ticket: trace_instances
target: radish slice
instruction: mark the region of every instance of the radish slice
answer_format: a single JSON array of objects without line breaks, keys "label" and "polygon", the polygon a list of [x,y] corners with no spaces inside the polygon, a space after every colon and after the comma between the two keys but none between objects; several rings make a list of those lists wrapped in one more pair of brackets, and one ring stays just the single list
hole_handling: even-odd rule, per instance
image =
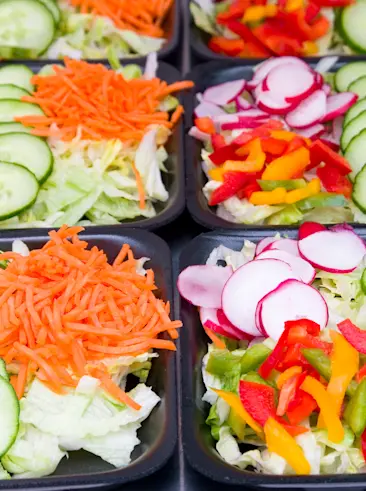
[{"label": "radish slice", "polygon": [[310,284],[314,280],[316,273],[315,269],[310,265],[310,263],[300,257],[295,256],[283,250],[268,250],[263,252],[256,258],[257,260],[268,259],[277,259],[286,262],[300,279],[302,282]]},{"label": "radish slice", "polygon": [[207,102],[201,102],[195,109],[195,117],[199,118],[202,117],[212,117],[220,115],[224,115],[228,114],[225,111],[215,104]]},{"label": "radish slice", "polygon": [[238,113],[235,114],[240,117],[252,118],[257,119],[264,118],[268,117],[268,114],[265,112],[256,108],[251,108],[253,109],[249,109],[238,112]]},{"label": "radish slice", "polygon": [[319,73],[315,72],[315,73],[317,88],[322,88],[324,81],[323,76]]},{"label": "radish slice", "polygon": [[344,92],[339,94],[333,95],[328,97],[326,101],[326,112],[322,120],[322,122],[330,121],[341,115],[345,114],[350,107],[357,101],[358,97],[359,96],[351,92]]},{"label": "radish slice", "polygon": [[289,56],[281,56],[283,57],[271,58],[266,60],[260,64],[255,68],[255,73],[251,81],[247,82],[248,88],[253,88],[257,86],[262,80],[264,80],[271,70],[280,65],[287,64],[300,65],[309,69],[308,65],[303,61],[295,57]]},{"label": "radish slice", "polygon": [[262,125],[269,120],[267,119],[269,118],[263,119],[241,118],[240,118],[238,122],[223,123],[221,126],[222,131],[229,130],[236,130],[241,129],[256,128]]},{"label": "radish slice", "polygon": [[321,90],[323,90],[323,91],[328,97],[331,94],[332,90],[331,86],[328,84],[326,83],[322,85]]},{"label": "radish slice", "polygon": [[287,114],[291,110],[293,106],[289,103],[285,101],[279,101],[274,99],[269,93],[261,92],[256,101],[258,108],[270,114]]},{"label": "radish slice", "polygon": [[327,135],[319,139],[330,148],[335,151],[338,151],[340,146],[339,143],[336,142],[332,136],[333,135]]},{"label": "radish slice", "polygon": [[213,331],[218,334],[225,336],[231,339],[237,340],[248,339],[245,334],[238,330],[233,329],[228,325],[223,325],[220,321],[218,314],[219,310],[211,308],[200,308],[200,319],[203,326]]},{"label": "radish slice", "polygon": [[297,132],[296,133],[305,138],[315,138],[321,135],[325,132],[325,128],[324,125],[320,124],[316,124],[314,125],[302,130],[297,130]]},{"label": "radish slice", "polygon": [[278,240],[274,237],[265,237],[265,238],[259,241],[256,247],[255,252],[255,256],[259,255],[262,252],[271,244],[275,241]]},{"label": "radish slice", "polygon": [[236,270],[225,285],[222,296],[222,308],[229,321],[239,329],[251,335],[258,336],[262,333],[257,329],[255,321],[255,313],[258,301],[267,293],[277,287],[281,282],[291,278],[297,278],[289,265],[281,261],[273,259],[264,259],[259,261],[255,260],[247,263]]},{"label": "radish slice", "polygon": [[340,143],[340,139],[343,131],[343,122],[344,118],[343,117],[339,117],[335,119],[334,119],[332,123],[332,134],[335,141],[336,142],[339,144]]},{"label": "radish slice", "polygon": [[204,101],[215,104],[221,106],[228,104],[233,101],[244,91],[246,82],[245,80],[235,80],[210,87],[204,91],[203,96]]},{"label": "radish slice", "polygon": [[178,278],[177,286],[181,296],[194,305],[201,307],[212,308],[221,308],[221,297],[224,286],[232,274],[232,268],[209,265],[196,265],[188,267],[181,272]]},{"label": "radish slice", "polygon": [[235,101],[236,105],[237,111],[250,109],[253,107],[252,104],[242,97],[238,96],[240,97],[236,97]]},{"label": "radish slice", "polygon": [[261,308],[260,301],[257,305],[257,306],[255,314],[255,318],[256,326],[261,335],[267,338],[268,336],[261,321]]},{"label": "radish slice", "polygon": [[289,239],[285,238],[286,239],[281,239],[277,240],[270,244],[268,248],[265,249],[274,250],[272,249],[278,250],[282,250],[287,252],[295,256],[300,256],[299,254],[298,247],[298,243],[297,241],[293,239]]},{"label": "radish slice", "polygon": [[298,102],[312,93],[317,87],[316,77],[314,73],[309,70],[308,67],[301,67],[297,65],[289,64],[283,64],[270,70],[270,71],[264,82],[265,85],[275,99],[279,98],[284,100],[289,103]]},{"label": "radish slice", "polygon": [[306,99],[297,106],[294,110],[287,114],[286,119],[287,124],[291,127],[296,128],[305,128],[313,125],[321,121],[325,114],[326,110],[326,96],[324,92],[320,90],[317,90]]},{"label": "radish slice", "polygon": [[301,256],[307,260],[315,267],[322,270],[335,273],[347,273],[353,271],[361,262],[366,252],[366,248],[364,242],[352,230],[330,231],[320,231],[305,238],[300,240],[298,244]]},{"label": "radish slice", "polygon": [[218,321],[223,330],[230,334],[237,339],[242,340],[249,340],[253,339],[253,336],[249,335],[238,329],[228,320],[225,314],[222,309],[218,309],[216,313]]},{"label": "radish slice", "polygon": [[303,239],[313,234],[318,232],[327,230],[325,226],[319,223],[315,222],[304,222],[304,223],[300,225],[298,234],[299,238],[299,240]]},{"label": "radish slice", "polygon": [[328,320],[328,307],[323,297],[315,288],[296,280],[287,280],[282,283],[275,289],[269,293],[259,302],[258,307],[260,321],[268,336],[275,340],[279,339],[284,330],[284,326],[286,321],[301,319],[305,318],[313,321],[320,325],[320,329],[326,328]]}]

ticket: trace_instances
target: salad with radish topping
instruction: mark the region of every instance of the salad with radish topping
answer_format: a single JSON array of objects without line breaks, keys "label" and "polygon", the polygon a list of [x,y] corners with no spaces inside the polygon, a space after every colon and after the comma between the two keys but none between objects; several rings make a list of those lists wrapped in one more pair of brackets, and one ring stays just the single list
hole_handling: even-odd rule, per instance
[{"label": "salad with radish topping", "polygon": [[328,229],[319,223],[307,222],[300,226],[297,240],[279,236],[267,237],[256,243],[246,240],[241,251],[232,250],[222,245],[212,251],[205,265],[190,265],[179,274],[177,285],[181,296],[199,309],[200,321],[210,341],[206,355],[202,358],[202,375],[206,391],[202,398],[210,407],[206,421],[218,454],[231,465],[268,474],[337,474],[362,472],[366,470],[366,324],[366,245],[349,225],[337,225]]},{"label": "salad with radish topping", "polygon": [[251,80],[240,79],[228,81],[197,94],[198,103],[194,112],[194,124],[189,134],[202,143],[202,169],[208,180],[202,189],[209,205],[216,208],[217,215],[230,222],[248,224],[287,225],[310,221],[323,223],[366,222],[366,172],[364,158],[366,135],[366,63],[356,62],[343,66],[334,73],[328,73],[337,61],[336,57],[323,58],[314,69],[302,60],[294,57],[285,56],[266,60],[255,68]]}]

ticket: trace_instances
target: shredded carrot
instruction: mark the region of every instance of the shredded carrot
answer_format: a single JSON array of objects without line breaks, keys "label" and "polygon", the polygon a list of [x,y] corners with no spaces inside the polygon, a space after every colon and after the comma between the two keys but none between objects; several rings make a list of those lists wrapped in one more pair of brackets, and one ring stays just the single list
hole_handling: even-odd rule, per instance
[{"label": "shredded carrot", "polygon": [[[40,136],[57,136],[66,142],[81,133],[82,139],[93,140],[102,140],[118,139],[127,143],[140,141],[148,128],[154,125],[164,126],[169,130],[177,123],[183,113],[183,107],[179,105],[172,115],[159,109],[162,101],[169,94],[193,87],[193,82],[187,81],[176,82],[171,85],[157,78],[151,80],[139,79],[125,80],[122,75],[101,65],[78,60],[65,59],[65,67],[55,66],[53,74],[45,76],[34,75],[32,81],[37,87],[31,96],[24,96],[24,101],[37,103],[48,116],[32,115],[16,117],[15,120],[32,127],[31,133]],[[106,0],[72,0],[76,4],[90,4],[94,3],[105,7]],[[154,4],[155,0],[145,0],[149,4]],[[124,8],[119,8],[120,13],[124,13]],[[140,201],[144,201],[141,192]],[[107,0],[113,2],[122,0]],[[140,4],[142,0],[135,0]]]},{"label": "shredded carrot", "polygon": [[[151,290],[156,289],[153,271],[149,270],[145,276],[136,273],[137,262],[128,244],[123,245],[113,264],[109,264],[105,253],[96,247],[88,249],[88,243],[78,237],[81,227],[64,227],[49,233],[50,239],[42,248],[34,250],[26,257],[10,252],[0,253],[0,260],[7,258],[10,262],[5,270],[0,270],[0,354],[7,364],[12,363],[19,367],[18,374],[11,379],[19,399],[23,395],[29,378],[37,377],[52,390],[58,393],[64,393],[63,386],[75,387],[82,376],[86,374],[98,377],[102,387],[114,397],[136,409],[140,407],[112,381],[102,359],[127,355],[136,356],[152,349],[176,350],[172,340],[157,338],[161,333],[165,333],[175,340],[177,336],[177,329],[183,325],[180,321],[172,321],[169,316],[170,305],[155,297]],[[219,347],[224,343],[211,332],[211,338]]]},{"label": "shredded carrot", "polygon": [[225,349],[226,347],[225,342],[221,339],[211,330],[207,328],[204,328],[205,331],[207,335],[218,349]]}]

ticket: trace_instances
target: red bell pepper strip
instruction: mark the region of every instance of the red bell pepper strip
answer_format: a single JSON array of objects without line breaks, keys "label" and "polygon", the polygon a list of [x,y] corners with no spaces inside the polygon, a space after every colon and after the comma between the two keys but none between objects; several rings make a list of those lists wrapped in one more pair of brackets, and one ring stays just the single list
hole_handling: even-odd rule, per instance
[{"label": "red bell pepper strip", "polygon": [[237,193],[237,195],[239,199],[243,199],[245,198],[249,200],[251,196],[254,192],[261,191],[261,189],[257,181],[253,181],[248,184],[242,189]]},{"label": "red bell pepper strip", "polygon": [[206,133],[211,135],[215,134],[216,131],[215,126],[211,118],[209,117],[203,117],[199,118],[196,118],[194,122],[195,125],[201,132]]},{"label": "red bell pepper strip", "polygon": [[283,154],[287,148],[288,146],[288,142],[278,139],[271,137],[267,137],[269,138],[263,138],[261,141],[262,150],[266,153],[268,153],[275,156],[279,156]]},{"label": "red bell pepper strip", "polygon": [[361,436],[361,446],[363,457],[366,463],[366,429],[365,429]]},{"label": "red bell pepper strip", "polygon": [[316,172],[322,184],[327,191],[339,194],[343,194],[346,198],[350,198],[352,193],[352,184],[347,176],[343,175],[338,168],[327,165],[323,167],[318,167]]},{"label": "red bell pepper strip", "polygon": [[212,153],[209,156],[210,160],[212,161],[214,165],[218,166],[221,165],[228,160],[239,160],[236,151],[239,147],[235,144],[229,144],[231,145],[226,145],[217,149]]},{"label": "red bell pepper strip", "polygon": [[286,321],[285,323],[285,327],[286,329],[290,329],[296,327],[303,328],[306,332],[308,334],[314,336],[318,336],[320,333],[320,325],[313,321],[305,318],[301,319]]},{"label": "red bell pepper strip", "polygon": [[306,146],[306,142],[305,141],[302,137],[296,136],[289,142],[288,143],[285,154],[286,153],[290,153],[304,146]]},{"label": "red bell pepper strip", "polygon": [[347,341],[356,349],[359,353],[366,354],[366,331],[361,330],[356,326],[348,319],[347,319],[337,324],[338,328]]},{"label": "red bell pepper strip", "polygon": [[216,133],[211,135],[211,143],[214,151],[218,150],[226,146],[226,144],[224,136],[220,134],[216,134]]},{"label": "red bell pepper strip", "polygon": [[275,392],[274,388],[267,385],[251,382],[241,380],[239,383],[239,395],[242,403],[246,411],[251,415],[254,420],[263,427],[269,417],[275,415],[276,410],[275,403]]},{"label": "red bell pepper strip", "polygon": [[312,0],[320,7],[334,7],[332,8],[339,7],[345,7],[354,3],[355,3],[355,0]]},{"label": "red bell pepper strip", "polygon": [[293,425],[297,425],[310,416],[314,412],[317,407],[317,403],[309,394],[305,392],[300,389],[297,396],[289,405],[286,413],[289,421]]},{"label": "red bell pepper strip", "polygon": [[228,56],[238,56],[245,48],[245,43],[243,39],[229,39],[222,36],[214,36],[209,40],[208,45],[209,48],[216,53],[220,54],[224,54]]},{"label": "red bell pepper strip", "polygon": [[287,346],[287,342],[288,330],[285,329],[282,334],[273,350],[267,358],[259,368],[258,371],[262,378],[267,379],[273,370],[275,369],[282,359]]},{"label": "red bell pepper strip", "polygon": [[358,383],[362,381],[361,380],[366,376],[366,365],[364,365],[359,371],[356,376],[356,379]]},{"label": "red bell pepper strip", "polygon": [[332,352],[332,344],[321,340],[316,337],[309,334],[304,327],[298,326],[300,327],[294,327],[289,330],[288,337],[288,344],[291,345],[296,344],[300,344],[304,347],[309,348],[314,348],[321,349],[328,355]]},{"label": "red bell pepper strip", "polygon": [[310,1],[312,2],[309,2],[305,10],[305,20],[307,23],[311,23],[316,17],[320,12],[321,9],[317,1],[316,2]]},{"label": "red bell pepper strip", "polygon": [[224,180],[223,184],[212,193],[209,203],[210,206],[214,206],[235,195],[240,190],[245,186],[249,179],[248,175],[244,172],[233,172],[229,171],[224,174]]},{"label": "red bell pepper strip", "polygon": [[239,19],[243,16],[245,10],[251,3],[247,0],[242,1],[238,1],[231,4],[228,10],[218,13],[216,17],[216,21],[218,24],[225,25],[228,21],[232,20]]},{"label": "red bell pepper strip", "polygon": [[289,346],[285,354],[282,358],[280,362],[277,367],[277,370],[283,371],[293,366],[300,366],[304,369],[310,368],[310,365],[305,358],[302,353],[303,345],[298,343],[293,345]]},{"label": "red bell pepper strip", "polygon": [[277,420],[285,429],[291,436],[295,437],[301,434],[308,432],[309,430],[308,428],[301,426],[294,426],[286,423],[285,420],[279,419],[281,418],[276,418]]},{"label": "red bell pepper strip", "polygon": [[228,29],[235,33],[242,39],[247,42],[254,44],[261,52],[263,57],[268,57],[274,54],[265,44],[257,38],[250,28],[240,22],[236,20],[231,20],[226,24]]},{"label": "red bell pepper strip", "polygon": [[283,416],[286,412],[291,401],[295,397],[298,390],[304,380],[306,376],[306,373],[301,373],[293,376],[286,381],[282,387],[280,391],[279,400],[276,413],[279,416]]},{"label": "red bell pepper strip", "polygon": [[310,157],[311,163],[307,170],[316,167],[320,164],[323,163],[334,168],[338,169],[342,175],[346,175],[352,172],[352,169],[349,164],[347,160],[318,139],[313,142],[310,147]]},{"label": "red bell pepper strip", "polygon": [[322,37],[328,33],[330,29],[330,22],[325,16],[321,15],[311,24],[310,29],[310,41],[314,41]]}]

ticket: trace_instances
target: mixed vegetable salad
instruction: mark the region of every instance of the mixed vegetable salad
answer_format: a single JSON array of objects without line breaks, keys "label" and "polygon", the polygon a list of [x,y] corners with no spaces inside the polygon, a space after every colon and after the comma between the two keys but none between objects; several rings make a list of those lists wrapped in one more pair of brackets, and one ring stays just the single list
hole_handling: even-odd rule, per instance
[{"label": "mixed vegetable salad", "polygon": [[2,0],[0,7],[0,55],[1,59],[32,58],[61,59],[65,56],[78,59],[115,59],[132,56],[145,56],[150,53],[160,50],[167,40],[166,20],[174,0]]},{"label": "mixed vegetable salad", "polygon": [[211,405],[206,422],[216,443],[216,450],[225,461],[242,469],[250,467],[256,471],[271,474],[333,474],[354,473],[366,470],[366,358],[366,324],[365,320],[366,294],[365,244],[349,225],[337,225],[329,229],[315,222],[307,222],[300,226],[298,240],[277,236],[264,238],[256,244],[246,240],[241,251],[232,250],[222,245],[212,251],[205,265],[190,266],[181,272],[178,281],[178,289],[184,298],[199,308],[201,324],[212,342],[202,361],[202,375],[206,390],[203,399]]},{"label": "mixed vegetable salad", "polygon": [[24,65],[8,65],[0,68],[0,180],[2,191],[0,205],[0,228],[58,227],[64,224],[117,224],[121,221],[138,217],[151,217],[156,214],[155,203],[168,201],[169,195],[162,176],[169,171],[164,164],[168,157],[165,147],[172,130],[184,111],[172,93],[193,85],[188,82],[177,82],[170,85],[156,77],[156,55],[149,56],[144,73],[135,65],[119,66],[115,72],[99,64],[91,64],[84,61],[65,59],[65,66],[45,66],[36,76]]},{"label": "mixed vegetable salad", "polygon": [[366,222],[366,171],[364,154],[366,149],[366,62],[355,62],[344,65],[334,73],[329,72],[337,60],[335,56],[322,59],[314,69],[297,57],[284,57],[268,59],[256,67],[251,80],[238,79],[208,88],[202,93],[197,94],[198,104],[195,109],[194,125],[189,134],[203,143],[201,154],[203,171],[208,179],[202,190],[210,206],[216,206],[217,215],[230,222],[249,224],[288,225],[310,220],[323,223]]},{"label": "mixed vegetable salad", "polygon": [[169,320],[170,305],[154,296],[156,288],[153,270],[143,268],[148,258],[135,259],[129,244],[124,244],[113,263],[109,264],[105,252],[96,247],[88,248],[88,243],[77,236],[82,227],[63,228],[50,232],[48,241],[42,248],[30,251],[22,241],[13,241],[13,251],[0,253],[0,309],[1,321],[0,344],[0,393],[1,397],[0,440],[0,479],[40,477],[53,473],[62,459],[71,451],[83,449],[100,457],[116,467],[128,465],[133,448],[140,443],[136,432],[160,399],[146,383],[153,359],[158,356],[154,349],[176,350],[173,341],[158,338],[162,332],[176,340],[181,322]]},{"label": "mixed vegetable salad", "polygon": [[366,53],[366,44],[364,33],[364,24],[366,20],[366,7],[363,2],[352,0],[225,0],[218,1],[210,0],[190,0],[190,9],[195,26],[209,35],[208,48],[214,52],[223,55],[242,58],[267,58],[273,56],[322,56],[332,53],[343,54]]}]

